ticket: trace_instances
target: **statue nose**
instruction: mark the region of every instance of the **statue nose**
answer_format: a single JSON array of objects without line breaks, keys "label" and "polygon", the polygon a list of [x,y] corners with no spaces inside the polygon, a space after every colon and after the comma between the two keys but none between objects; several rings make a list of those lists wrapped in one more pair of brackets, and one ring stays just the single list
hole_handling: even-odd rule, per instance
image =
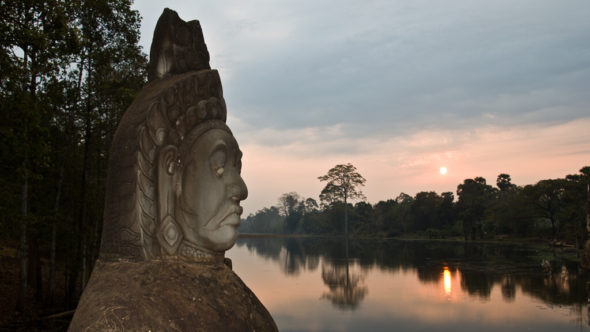
[{"label": "statue nose", "polygon": [[246,199],[248,195],[248,191],[245,183],[240,175],[238,175],[237,180],[236,182],[232,184],[230,188],[231,194],[231,199],[237,202],[241,201]]}]

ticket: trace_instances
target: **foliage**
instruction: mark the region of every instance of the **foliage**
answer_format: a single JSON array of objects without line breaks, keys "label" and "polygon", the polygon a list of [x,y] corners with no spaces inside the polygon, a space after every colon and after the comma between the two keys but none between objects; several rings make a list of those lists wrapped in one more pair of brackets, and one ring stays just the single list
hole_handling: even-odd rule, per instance
[{"label": "foliage", "polygon": [[327,183],[320,195],[320,200],[323,206],[325,207],[342,202],[344,210],[344,232],[347,237],[348,235],[348,199],[367,199],[359,188],[357,187],[364,186],[366,180],[357,172],[356,167],[349,163],[347,164],[339,164],[329,170],[327,174],[317,178],[322,182],[326,181]]},{"label": "foliage", "polygon": [[483,222],[486,209],[496,193],[494,188],[486,184],[486,180],[482,177],[477,177],[473,179],[467,179],[457,187],[459,217],[463,220],[463,229],[465,240],[469,237],[473,240],[478,236],[483,239],[485,230],[484,232]]},{"label": "foliage", "polygon": [[[496,181],[497,188],[488,185],[486,179],[479,177],[464,180],[457,188],[457,200],[453,193],[418,192],[414,197],[402,192],[396,198],[378,202],[373,205],[362,200],[354,205],[341,201],[323,200],[322,209],[318,211],[317,204],[307,204],[313,199],[304,199],[292,191],[279,197],[280,209],[275,207],[275,223],[284,225],[283,233],[292,233],[331,235],[339,235],[344,232],[342,220],[346,218],[346,213],[350,210],[350,231],[357,236],[394,236],[415,235],[433,238],[443,238],[461,236],[468,240],[499,237],[536,237],[557,240],[581,246],[587,240],[586,223],[586,212],[588,201],[587,189],[589,176],[584,171],[590,169],[586,167],[580,170],[580,174],[568,175],[564,179],[542,180],[535,184],[522,187],[512,184],[510,175],[505,173],[499,174]],[[261,231],[267,219],[258,217],[266,216],[268,209],[264,209],[246,219],[248,226]],[[285,221],[288,216],[296,215],[296,221]],[[246,233],[246,227],[239,230]]]},{"label": "foliage", "polygon": [[282,233],[284,229],[283,224],[284,220],[284,216],[281,215],[277,207],[272,207],[268,208],[265,208],[258,211],[254,214],[249,215],[242,223],[239,228],[239,232],[250,233]]},{"label": "foliage", "polygon": [[[19,296],[21,312],[27,291],[34,288],[37,302],[57,303],[56,288],[66,290],[58,296],[65,301],[65,307],[74,307],[98,253],[108,152],[111,139],[122,114],[146,80],[146,57],[138,46],[140,17],[137,11],[132,10],[130,0],[104,0],[82,1],[49,0],[43,1],[24,0],[20,1],[3,1],[0,14],[0,145],[2,164],[0,179],[3,199],[0,203],[0,229],[4,238],[20,238],[21,287],[26,291]],[[48,259],[49,274],[45,271],[40,259]],[[49,275],[46,289],[40,278]],[[65,270],[57,276],[56,265]],[[61,287],[56,287],[56,283],[66,283]]]},{"label": "foliage", "polygon": [[320,201],[325,205],[329,205],[335,202],[343,202],[346,204],[348,200],[361,199],[366,199],[359,187],[364,185],[366,181],[357,171],[356,167],[349,163],[347,164],[340,164],[330,169],[326,175],[318,177],[319,180],[323,182],[327,182],[320,195]]}]

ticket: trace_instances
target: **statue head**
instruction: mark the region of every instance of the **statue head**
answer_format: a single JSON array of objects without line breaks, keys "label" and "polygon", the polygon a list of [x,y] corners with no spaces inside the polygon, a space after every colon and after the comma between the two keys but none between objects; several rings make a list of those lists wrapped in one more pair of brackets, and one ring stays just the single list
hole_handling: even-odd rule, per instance
[{"label": "statue head", "polygon": [[[157,24],[154,42],[164,46],[152,50],[150,63],[167,64],[148,67],[158,72],[150,75],[151,81],[140,93],[125,113],[118,127],[111,147],[107,182],[101,258],[107,260],[143,260],[166,256],[220,256],[235,243],[242,209],[238,203],[247,197],[247,188],[240,175],[242,154],[232,133],[226,125],[226,108],[218,72],[209,68],[208,55],[204,42],[188,44],[205,48],[192,51],[190,47],[185,47],[182,53],[175,53],[166,48],[177,49],[178,30],[183,43],[187,39],[204,40],[197,20],[187,23],[179,19],[175,12],[166,9]],[[207,64],[190,66],[182,73],[163,70],[167,68],[184,68],[188,64]],[[206,54],[206,62],[193,60],[177,59]],[[194,37],[186,36],[187,30],[202,35]],[[166,36],[167,40],[156,40],[156,35]],[[184,66],[174,65],[179,60]]]}]

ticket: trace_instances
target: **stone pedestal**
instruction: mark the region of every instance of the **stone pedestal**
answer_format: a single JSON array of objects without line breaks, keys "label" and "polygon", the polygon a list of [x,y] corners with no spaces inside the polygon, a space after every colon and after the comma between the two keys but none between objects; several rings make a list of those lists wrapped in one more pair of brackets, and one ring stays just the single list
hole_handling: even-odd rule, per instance
[{"label": "stone pedestal", "polygon": [[193,259],[171,257],[164,260],[154,260],[142,262],[97,262],[90,280],[85,290],[68,331],[278,331],[271,316],[254,294],[228,266],[227,261],[200,261]]}]

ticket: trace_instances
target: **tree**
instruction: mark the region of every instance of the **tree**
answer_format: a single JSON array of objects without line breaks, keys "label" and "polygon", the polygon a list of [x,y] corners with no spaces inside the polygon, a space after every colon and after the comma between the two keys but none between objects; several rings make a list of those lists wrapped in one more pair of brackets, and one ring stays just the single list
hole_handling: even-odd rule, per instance
[{"label": "tree", "polygon": [[565,179],[549,179],[545,180],[542,180],[533,186],[532,196],[534,205],[539,214],[550,221],[553,240],[556,239],[563,224],[559,219],[559,213],[563,205],[562,202],[565,191],[566,183]]},{"label": "tree", "polygon": [[394,219],[397,224],[401,226],[400,231],[407,232],[411,231],[414,223],[414,216],[412,212],[412,207],[415,201],[413,197],[403,192],[401,192],[395,199],[396,204]]},{"label": "tree", "polygon": [[464,236],[466,240],[470,237],[473,241],[478,233],[481,239],[483,236],[483,217],[494,190],[491,186],[487,185],[484,177],[477,177],[473,179],[465,179],[463,184],[458,185],[457,190],[458,201],[457,205],[459,214],[462,217],[463,223]]},{"label": "tree", "polygon": [[586,211],[585,207],[587,199],[587,181],[584,175],[573,174],[566,176],[564,183],[564,192],[562,198],[562,207],[559,212],[560,232],[560,236],[564,241],[573,242],[580,248],[587,238],[586,225]]},{"label": "tree", "polygon": [[[73,272],[66,278],[75,289],[80,281],[78,270],[82,270],[82,283],[98,251],[106,169],[109,145],[119,119],[145,81],[146,76],[146,59],[139,46],[139,13],[131,9],[131,2],[126,0],[101,0],[85,1],[75,0],[15,1],[2,1],[0,16],[0,155],[3,161],[0,185],[3,189],[0,221],[2,228],[20,236],[19,260],[21,273],[18,307],[22,310],[28,285],[35,287],[37,300],[41,294],[40,256],[37,247],[49,247],[49,291],[48,302],[53,303],[56,286],[56,254],[65,253],[66,269]],[[86,243],[90,243],[88,254],[84,254]],[[20,230],[16,229],[15,221],[19,221]],[[92,220],[95,227],[86,227]]]},{"label": "tree", "polygon": [[590,269],[590,239],[587,238],[590,237],[590,166],[586,166],[579,170],[586,183],[586,186],[586,220],[585,226],[586,230],[586,236],[587,240],[584,246],[584,253],[582,259],[582,267],[586,269]]},{"label": "tree", "polygon": [[374,224],[375,216],[373,207],[371,204],[364,201],[360,201],[355,204],[353,216],[351,224],[352,229],[358,233],[367,234],[371,234],[375,232],[375,222]]},{"label": "tree", "polygon": [[281,233],[283,230],[283,221],[284,217],[280,215],[279,210],[277,207],[274,206],[269,208],[264,208],[258,211],[254,214],[249,215],[244,221],[238,230],[242,233]]},{"label": "tree", "polygon": [[[102,206],[106,173],[106,162],[108,158],[108,149],[118,122],[124,111],[145,82],[146,74],[146,61],[139,45],[140,14],[131,8],[131,2],[124,0],[105,0],[83,1],[76,0],[71,2],[76,8],[74,13],[79,39],[80,48],[73,60],[71,75],[75,80],[77,95],[72,107],[77,117],[76,123],[81,147],[81,171],[78,175],[79,191],[74,227],[77,239],[76,247],[72,248],[75,261],[69,279],[68,294],[71,302],[84,287],[97,254],[102,216]],[[81,288],[77,289],[76,284],[81,275]]]},{"label": "tree", "polygon": [[375,219],[374,217],[375,228],[377,232],[382,232],[389,236],[394,236],[399,235],[402,231],[402,227],[399,218],[397,218],[399,208],[398,204],[394,199],[390,199],[386,201],[381,201],[374,205],[374,209]]},{"label": "tree", "polygon": [[[34,239],[28,239],[29,224],[39,219],[38,212],[33,214],[32,197],[37,194],[35,185],[41,178],[41,173],[47,168],[48,148],[48,129],[51,115],[46,88],[49,82],[56,80],[65,69],[66,60],[72,49],[72,31],[68,26],[67,7],[65,1],[56,0],[38,1],[23,0],[25,1],[2,1],[2,9],[0,15],[0,64],[0,91],[2,118],[2,133],[10,143],[5,147],[9,149],[11,168],[17,171],[10,175],[21,179],[21,224],[19,254],[20,270],[20,282],[17,308],[23,312],[27,283],[26,250],[29,242],[36,243],[36,234]],[[37,298],[40,298],[40,272],[33,275],[37,285]]]},{"label": "tree", "polygon": [[532,205],[530,195],[530,188],[524,188],[513,185],[514,186],[507,190],[500,189],[496,198],[490,204],[487,208],[486,215],[487,221],[492,224],[496,234],[515,235],[523,237],[530,236],[535,224],[536,217]]},{"label": "tree", "polygon": [[316,201],[312,198],[306,198],[304,202],[304,211],[306,214],[316,212],[318,208],[318,205]]},{"label": "tree", "polygon": [[442,202],[442,198],[435,193],[437,192],[420,192],[416,194],[411,210],[414,216],[414,222],[412,226],[412,231],[424,231],[429,228],[433,228],[437,226],[438,214],[439,207]]},{"label": "tree", "polygon": [[348,213],[347,204],[348,200],[359,199],[367,199],[359,188],[357,187],[364,186],[366,181],[357,171],[356,167],[349,163],[347,164],[339,164],[329,170],[327,174],[317,178],[322,182],[327,181],[327,183],[320,195],[320,200],[324,205],[329,205],[335,202],[343,202],[345,207],[345,234],[348,238]]},{"label": "tree", "polygon": [[580,171],[586,183],[586,191],[587,195],[586,208],[586,230],[589,234],[590,232],[590,166],[586,166],[582,168],[581,167]]},{"label": "tree", "polygon": [[510,175],[505,173],[502,173],[498,175],[496,183],[501,192],[506,192],[508,191],[513,190],[517,187],[515,185],[511,183],[511,179]]},{"label": "tree", "polygon": [[291,192],[283,194],[279,198],[279,209],[285,218],[285,230],[290,233],[295,232],[301,218],[303,214],[304,202],[296,192]]},{"label": "tree", "polygon": [[288,192],[290,193],[285,193],[280,196],[278,200],[278,207],[280,211],[283,216],[287,217],[294,212],[300,208],[298,207],[302,204],[300,196],[295,192]]},{"label": "tree", "polygon": [[452,227],[454,220],[454,196],[452,192],[443,192],[441,195],[442,201],[439,207],[438,218],[438,227],[441,229],[447,229]]}]

